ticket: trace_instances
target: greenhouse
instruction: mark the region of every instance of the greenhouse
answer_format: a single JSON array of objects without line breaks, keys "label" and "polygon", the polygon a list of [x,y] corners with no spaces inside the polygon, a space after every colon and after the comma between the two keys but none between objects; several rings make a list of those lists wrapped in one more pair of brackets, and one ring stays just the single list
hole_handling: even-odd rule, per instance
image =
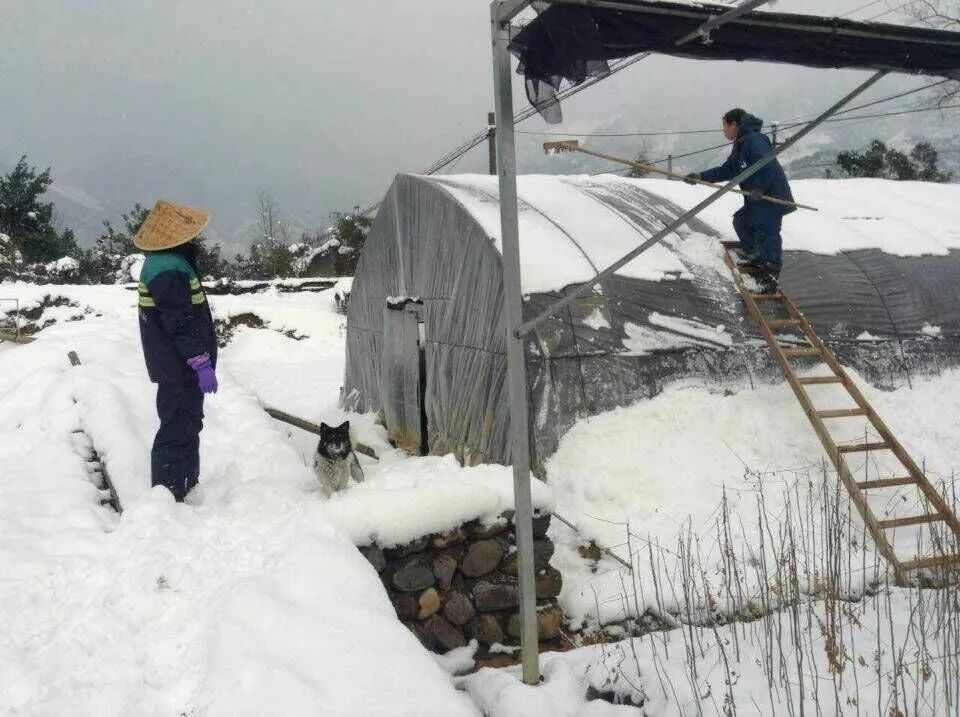
[{"label": "greenhouse", "polygon": [[[342,401],[350,410],[380,412],[392,439],[407,450],[455,455],[465,463],[510,462],[498,185],[496,176],[419,176],[398,175],[383,200],[356,272],[348,313],[346,373]],[[538,473],[575,420],[657,395],[668,382],[696,378],[724,391],[782,379],[723,262],[722,238],[730,238],[728,204],[720,204],[623,268],[592,293],[540,325],[526,339],[532,463]],[[942,233],[916,220],[925,191],[957,192],[953,187],[914,186],[916,197],[883,181],[797,182],[803,196],[844,206],[869,194],[884,216],[848,216],[833,207],[787,222],[784,232],[786,254],[782,285],[841,359],[876,386],[891,387],[908,384],[914,376],[956,364],[960,326],[957,238],[944,222]],[[601,176],[520,176],[519,220],[525,320],[562,296],[565,288],[587,280],[682,214],[704,195],[702,190],[676,182]]]}]

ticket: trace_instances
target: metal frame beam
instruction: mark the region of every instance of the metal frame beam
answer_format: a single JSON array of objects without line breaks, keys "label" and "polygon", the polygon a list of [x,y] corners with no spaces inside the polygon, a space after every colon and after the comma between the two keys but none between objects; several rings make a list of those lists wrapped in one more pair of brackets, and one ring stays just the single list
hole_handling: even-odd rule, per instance
[{"label": "metal frame beam", "polygon": [[[902,26],[886,25],[877,25],[878,28],[902,27],[910,36],[898,35],[885,29],[869,30],[830,26],[818,27],[781,21],[775,18],[765,17],[765,12],[750,16],[746,13],[737,17],[731,18],[724,22],[736,21],[749,26],[775,27],[781,29],[829,35],[833,37],[856,37],[897,41],[908,40],[919,44],[960,45],[960,40],[950,40],[944,37],[936,38],[918,36],[924,32],[936,32]],[[571,5],[621,11],[701,19],[703,10],[691,5],[689,10],[664,8],[639,0],[632,2],[618,2],[614,0],[541,0],[549,4]],[[711,29],[715,29],[720,26],[716,25]]]},{"label": "metal frame beam", "polygon": [[768,4],[771,0],[746,0],[738,6],[721,15],[712,18],[698,28],[679,39],[674,43],[678,46],[682,45],[698,37],[704,38],[704,41],[708,41],[710,32],[726,23],[752,11],[762,5]]},{"label": "metal frame beam", "polygon": [[493,20],[503,25],[509,24],[511,20],[518,15],[531,4],[532,0],[493,0],[492,4],[497,6]]}]

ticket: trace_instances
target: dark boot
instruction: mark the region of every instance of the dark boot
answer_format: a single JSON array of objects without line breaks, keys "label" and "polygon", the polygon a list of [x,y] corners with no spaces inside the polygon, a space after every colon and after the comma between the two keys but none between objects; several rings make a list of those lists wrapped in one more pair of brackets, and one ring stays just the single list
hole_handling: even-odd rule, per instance
[{"label": "dark boot", "polygon": [[780,271],[778,266],[774,266],[765,264],[758,267],[754,277],[757,287],[757,293],[767,295],[776,293],[780,290],[779,281],[779,277]]}]

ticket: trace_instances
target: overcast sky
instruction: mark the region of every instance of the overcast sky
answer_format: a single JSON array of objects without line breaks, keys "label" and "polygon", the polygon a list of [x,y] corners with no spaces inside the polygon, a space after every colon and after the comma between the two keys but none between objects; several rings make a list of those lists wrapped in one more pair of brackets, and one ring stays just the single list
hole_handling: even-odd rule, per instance
[{"label": "overcast sky", "polygon": [[[492,102],[487,0],[3,0],[0,12],[0,161],[8,165],[25,152],[35,164],[52,166],[55,180],[87,191],[112,212],[161,196],[210,208],[218,229],[228,234],[253,212],[257,189],[268,189],[288,212],[320,227],[329,212],[379,198],[396,172],[419,170],[481,128]],[[827,72],[768,65],[696,62],[653,57],[573,99],[566,106],[567,129],[577,131],[610,126],[654,129],[712,126],[724,110],[740,104],[772,119],[809,114],[855,83],[858,73]],[[867,0],[780,0],[777,10],[838,14],[865,4]],[[458,164],[457,171],[484,171],[486,154],[478,150]],[[865,18],[887,9],[880,4],[856,15]],[[524,130],[544,129],[538,119],[523,125]]]}]

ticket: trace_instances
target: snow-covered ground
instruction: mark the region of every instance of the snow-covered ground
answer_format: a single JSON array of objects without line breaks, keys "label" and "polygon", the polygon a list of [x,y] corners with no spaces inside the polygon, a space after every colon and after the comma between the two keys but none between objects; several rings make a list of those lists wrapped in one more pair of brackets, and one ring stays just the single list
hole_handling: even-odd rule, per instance
[{"label": "snow-covered ground", "polygon": [[[851,635],[842,646],[850,655],[843,690],[818,695],[811,686],[837,668],[829,656],[837,641],[816,625],[832,620],[829,603],[813,602],[800,610],[807,626],[802,662],[782,643],[784,689],[768,696],[766,625],[790,625],[790,609],[740,627],[713,627],[703,615],[744,612],[744,602],[722,592],[732,584],[724,567],[728,547],[741,574],[735,584],[771,609],[791,603],[786,593],[770,599],[769,576],[757,566],[784,544],[767,533],[780,517],[797,514],[797,541],[815,541],[824,525],[812,514],[831,501],[835,479],[821,474],[821,447],[787,386],[763,386],[724,396],[695,383],[676,384],[656,399],[582,421],[565,437],[548,467],[548,485],[535,484],[535,501],[576,524],[579,535],[554,519],[555,565],[565,574],[561,603],[573,627],[604,625],[611,636],[629,619],[651,615],[665,625],[687,622],[703,625],[542,658],[545,684],[537,689],[522,686],[515,669],[487,670],[454,679],[443,668],[471,664],[469,647],[440,665],[399,622],[376,574],[354,547],[373,538],[390,545],[476,517],[494,517],[510,505],[511,473],[503,467],[460,468],[451,457],[409,458],[391,449],[370,416],[345,415],[336,407],[343,370],[344,317],[334,311],[333,292],[210,297],[217,318],[251,312],[267,323],[261,330],[239,326],[221,356],[219,393],[207,400],[202,446],[203,503],[177,506],[163,490],[149,488],[149,450],[157,419],[140,352],[133,293],[121,287],[38,286],[3,283],[0,294],[30,308],[48,295],[66,297],[77,305],[50,307],[38,321],[57,320],[26,347],[0,343],[0,712],[21,715],[581,715],[718,713],[727,701],[759,714],[788,714],[787,702],[838,714],[858,699],[864,713],[923,693],[926,669],[939,686],[954,663],[917,657],[915,668],[894,665],[908,639],[916,639],[914,594],[880,587],[880,596],[849,604],[852,618],[872,628]],[[960,404],[956,371],[890,394],[863,387],[917,460],[949,482],[960,463]],[[309,467],[315,438],[268,418],[261,406],[272,405],[317,422],[351,420],[358,438],[382,452],[378,463],[362,458],[368,481],[324,502]],[[125,510],[122,519],[105,506],[86,472],[84,436],[89,436],[112,475]],[[699,605],[683,605],[682,543],[693,538],[700,544]],[[844,586],[857,600],[871,581],[884,575],[871,557],[850,573]],[[579,550],[590,538],[635,565],[633,577],[612,558],[586,559]],[[644,709],[586,700],[587,689],[643,697]],[[822,598],[813,577],[819,564],[802,566],[794,596]],[[956,652],[949,629],[922,645],[926,657]],[[875,508],[897,516],[917,510],[893,491]],[[942,714],[943,703],[924,695],[917,713]],[[897,688],[888,673],[912,674],[917,685]],[[83,365],[71,368],[66,353],[75,349]],[[849,545],[823,555],[857,555]]]},{"label": "snow-covered ground", "polygon": [[[140,356],[134,294],[119,287],[47,287],[1,284],[0,292],[27,305],[48,293],[67,296],[103,315],[49,327],[34,343],[0,352],[0,607],[0,712],[20,715],[128,715],[476,714],[430,655],[398,620],[375,572],[329,516],[304,455],[311,448],[287,439],[286,430],[264,414],[254,392],[260,387],[273,400],[308,393],[297,406],[311,406],[308,416],[334,415],[342,357],[338,317],[326,308],[330,295],[308,295],[298,314],[299,297],[272,295],[273,306],[314,338],[313,351],[269,330],[225,350],[219,394],[207,401],[202,453],[203,505],[176,505],[165,489],[149,489],[149,450],[155,426],[154,395]],[[99,504],[100,494],[88,479],[78,429],[87,432],[108,467],[126,510],[121,518]],[[76,350],[83,366],[71,369],[66,353]],[[269,381],[247,384],[257,365]],[[231,310],[229,301],[215,300],[217,314]],[[267,310],[253,297],[245,309]]]}]

